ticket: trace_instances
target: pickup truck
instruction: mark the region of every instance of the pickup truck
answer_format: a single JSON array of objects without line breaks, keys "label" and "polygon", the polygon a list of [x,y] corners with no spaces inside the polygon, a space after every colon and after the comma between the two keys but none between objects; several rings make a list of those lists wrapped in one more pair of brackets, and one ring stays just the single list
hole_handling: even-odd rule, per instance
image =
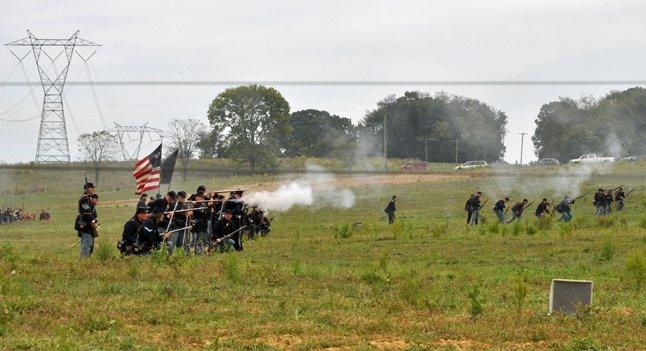
[{"label": "pickup truck", "polygon": [[615,158],[613,157],[599,157],[595,154],[584,154],[578,158],[570,160],[569,163],[585,164],[586,163],[606,163],[615,162]]}]

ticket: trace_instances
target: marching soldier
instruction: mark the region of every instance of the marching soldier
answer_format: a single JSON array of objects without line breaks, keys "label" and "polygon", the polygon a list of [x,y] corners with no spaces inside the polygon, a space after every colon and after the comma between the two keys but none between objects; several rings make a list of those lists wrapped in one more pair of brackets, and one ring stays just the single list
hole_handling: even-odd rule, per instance
[{"label": "marching soldier", "polygon": [[523,201],[521,202],[516,203],[511,209],[512,213],[512,218],[507,222],[508,224],[512,222],[517,219],[520,220],[523,212],[528,201],[527,199],[523,199]]},{"label": "marching soldier", "polygon": [[604,189],[600,188],[599,188],[597,192],[595,193],[593,203],[596,209],[596,215],[603,215],[605,210],[605,206],[604,204],[605,200],[605,196]]},{"label": "marching soldier", "polygon": [[190,216],[190,212],[177,212],[188,208],[186,201],[186,191],[178,191],[173,203],[169,203],[166,207],[166,211],[176,211],[173,213],[167,215],[168,220],[171,221],[170,230],[173,231],[168,238],[168,245],[169,254],[173,254],[174,248],[189,244],[184,242],[185,231],[177,230],[188,226],[188,220]]},{"label": "marching soldier", "polygon": [[562,217],[557,221],[561,221],[568,222],[573,218],[573,215],[571,211],[571,205],[577,200],[567,196],[555,207],[556,211],[562,214]]},{"label": "marching soldier", "polygon": [[538,218],[542,218],[546,215],[550,213],[549,204],[548,200],[544,197],[537,207],[535,212],[535,216]]},{"label": "marching soldier", "polygon": [[469,199],[466,201],[464,211],[467,212],[467,218],[466,223],[469,224],[471,223],[471,219],[473,212],[471,208],[471,204],[475,195],[476,194],[471,194]]},{"label": "marching soldier", "polygon": [[509,197],[505,197],[505,198],[500,200],[496,202],[493,208],[494,211],[499,220],[500,223],[503,224],[505,223],[505,214],[504,212],[506,207],[506,203],[510,201]]},{"label": "marching soldier", "polygon": [[[193,211],[194,221],[194,225],[192,230],[193,234],[193,241],[195,253],[199,255],[203,253],[203,248],[208,245],[208,227],[209,213],[207,208]],[[199,191],[194,198],[197,202],[194,204],[194,208],[200,208],[207,207],[205,200],[205,195],[203,191]]]},{"label": "marching soldier", "polygon": [[604,193],[604,213],[609,215],[610,214],[612,209],[613,195],[613,191],[609,189]]},{"label": "marching soldier", "polygon": [[393,224],[395,220],[396,204],[396,196],[394,195],[391,200],[388,204],[384,211],[387,215],[389,224]]},{"label": "marching soldier", "polygon": [[620,186],[615,195],[615,201],[617,204],[617,211],[622,211],[622,210],[624,206],[624,202],[626,195],[622,187],[621,188]]},{"label": "marching soldier", "polygon": [[469,224],[472,225],[477,225],[479,220],[479,212],[482,206],[480,200],[482,194],[479,190],[472,199],[471,197],[470,202],[470,204],[468,201],[467,206],[468,211],[471,211],[470,221]]}]

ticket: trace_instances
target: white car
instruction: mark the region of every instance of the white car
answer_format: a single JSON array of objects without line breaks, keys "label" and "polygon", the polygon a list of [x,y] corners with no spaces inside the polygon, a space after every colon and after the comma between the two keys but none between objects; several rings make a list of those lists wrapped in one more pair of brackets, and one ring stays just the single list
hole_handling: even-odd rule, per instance
[{"label": "white car", "polygon": [[466,169],[470,169],[475,168],[484,167],[488,166],[487,162],[485,161],[468,161],[454,168],[457,170]]},{"label": "white car", "polygon": [[599,157],[595,154],[584,154],[578,158],[570,160],[569,163],[581,164],[594,163],[606,163],[615,162],[615,158],[613,157]]}]

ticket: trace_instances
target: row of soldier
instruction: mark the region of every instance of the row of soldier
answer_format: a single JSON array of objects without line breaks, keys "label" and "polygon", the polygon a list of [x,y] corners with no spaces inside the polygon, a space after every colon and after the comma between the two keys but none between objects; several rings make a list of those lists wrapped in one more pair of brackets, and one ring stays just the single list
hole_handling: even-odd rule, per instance
[{"label": "row of soldier", "polygon": [[258,207],[254,205],[249,213],[246,202],[242,198],[243,190],[230,191],[228,200],[219,192],[208,192],[204,185],[198,187],[195,193],[187,197],[186,191],[170,191],[163,197],[148,201],[144,193],[140,199],[135,214],[124,226],[123,234],[118,246],[122,254],[146,254],[165,245],[171,255],[179,248],[183,248],[186,254],[193,252],[198,255],[205,252],[234,250],[239,251],[243,250],[243,237],[252,238],[258,235],[267,235],[270,230],[270,221]]},{"label": "row of soldier", "polygon": [[[621,186],[610,190],[599,189],[594,198],[593,205],[595,206],[597,215],[610,214],[613,201],[617,203],[616,210],[620,211],[624,208],[626,196],[630,194],[634,189],[626,194]],[[553,202],[551,203],[544,197],[538,205],[534,213],[537,218],[542,218],[548,215],[553,216],[555,211],[561,215],[559,221],[569,222],[573,218],[572,207],[575,201],[586,195],[582,195],[576,198],[566,196],[557,204]],[[492,208],[498,220],[501,224],[510,223],[521,218],[524,211],[534,202],[530,202],[526,199],[515,203],[512,207],[507,207],[510,197],[506,197],[497,201]],[[480,211],[488,201],[481,202],[482,195],[481,191],[471,195],[466,202],[464,210],[467,212],[467,224],[474,225],[480,223]],[[507,212],[511,209],[511,218],[507,220]]]},{"label": "row of soldier", "polygon": [[[148,254],[153,250],[166,246],[171,255],[178,247],[183,247],[186,253],[193,251],[197,254],[214,251],[243,250],[243,236],[251,238],[257,235],[268,235],[271,222],[257,206],[253,206],[250,213],[242,197],[243,191],[239,190],[230,193],[229,198],[225,200],[221,192],[207,192],[206,186],[201,186],[189,198],[184,190],[179,192],[170,191],[165,195],[148,201],[147,196],[142,195],[137,205],[134,216],[128,220],[124,226],[122,237],[117,246],[124,255]],[[98,236],[99,221],[96,208],[99,198],[92,183],[86,183],[82,194],[78,202],[78,214],[75,221],[75,229],[79,237],[81,258],[92,255],[95,240]]]}]

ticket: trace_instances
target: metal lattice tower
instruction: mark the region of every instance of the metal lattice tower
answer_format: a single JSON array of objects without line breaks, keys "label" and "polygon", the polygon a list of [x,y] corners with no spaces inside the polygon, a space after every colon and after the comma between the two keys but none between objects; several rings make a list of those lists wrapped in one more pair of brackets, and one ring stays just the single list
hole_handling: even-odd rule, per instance
[{"label": "metal lattice tower", "polygon": [[[147,126],[147,123],[139,126],[125,126],[114,123],[116,125],[108,131],[115,135],[119,142],[124,162],[125,161],[139,159],[139,153],[145,138],[147,135],[151,142],[161,141],[163,137],[163,130]],[[133,144],[135,146],[128,147]]]},{"label": "metal lattice tower", "polygon": [[[38,39],[27,29],[28,37],[6,44],[6,46],[21,46],[30,47],[33,53],[44,93],[38,141],[35,161],[38,163],[69,162],[70,158],[69,146],[64,113],[63,98],[63,90],[70,65],[76,47],[89,46],[101,46],[78,37],[79,31],[76,31],[69,39]],[[59,72],[56,68],[55,61],[60,57],[65,59],[63,67]],[[44,57],[49,58],[54,69],[53,73],[46,68]],[[45,48],[55,48],[56,54],[48,53]]]}]

